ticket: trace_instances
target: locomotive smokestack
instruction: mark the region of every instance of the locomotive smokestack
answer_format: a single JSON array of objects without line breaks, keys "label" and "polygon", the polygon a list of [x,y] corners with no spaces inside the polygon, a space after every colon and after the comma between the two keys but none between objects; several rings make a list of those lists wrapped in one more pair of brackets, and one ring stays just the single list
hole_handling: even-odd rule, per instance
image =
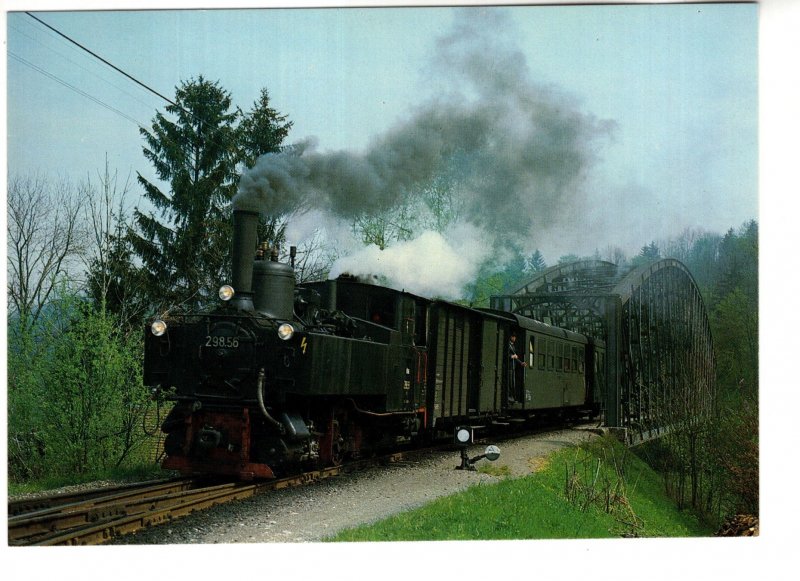
[{"label": "locomotive smokestack", "polygon": [[259,216],[259,212],[249,208],[236,208],[233,212],[233,237],[232,260],[232,284],[235,291],[235,295],[231,302],[239,308],[245,310],[253,310],[253,291],[252,287],[253,273],[253,260],[258,241],[257,229]]}]

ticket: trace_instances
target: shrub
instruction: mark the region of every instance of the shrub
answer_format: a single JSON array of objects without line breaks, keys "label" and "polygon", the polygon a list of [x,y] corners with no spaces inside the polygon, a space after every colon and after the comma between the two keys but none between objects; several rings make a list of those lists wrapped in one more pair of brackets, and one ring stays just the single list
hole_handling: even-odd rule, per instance
[{"label": "shrub", "polygon": [[130,454],[146,440],[140,424],[148,396],[141,379],[141,337],[124,332],[113,316],[68,292],[62,292],[35,328],[29,328],[14,320],[9,320],[9,426],[8,435],[9,457],[9,478],[17,480],[99,472],[123,464]]}]

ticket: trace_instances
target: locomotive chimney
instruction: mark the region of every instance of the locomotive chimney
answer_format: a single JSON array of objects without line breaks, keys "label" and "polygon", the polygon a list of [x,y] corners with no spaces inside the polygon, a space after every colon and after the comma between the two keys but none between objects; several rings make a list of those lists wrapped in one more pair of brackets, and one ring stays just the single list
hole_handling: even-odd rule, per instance
[{"label": "locomotive chimney", "polygon": [[235,295],[231,302],[238,308],[245,310],[253,310],[253,291],[252,287],[253,273],[253,260],[258,240],[257,228],[259,216],[259,212],[251,209],[234,209],[233,214],[232,280],[232,284],[235,291]]}]

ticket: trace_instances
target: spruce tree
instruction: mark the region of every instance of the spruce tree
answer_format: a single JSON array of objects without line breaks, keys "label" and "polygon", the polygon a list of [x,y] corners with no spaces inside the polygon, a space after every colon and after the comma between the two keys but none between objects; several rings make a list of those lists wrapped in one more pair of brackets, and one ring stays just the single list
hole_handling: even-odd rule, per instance
[{"label": "spruce tree", "polygon": [[[152,164],[161,183],[153,183],[138,173],[138,181],[153,209],[149,211],[137,208],[134,213],[134,226],[130,234],[133,251],[141,263],[140,273],[146,296],[156,309],[163,310],[182,304],[187,307],[205,303],[228,277],[230,258],[230,200],[236,192],[240,172],[253,164],[260,154],[278,150],[292,124],[270,107],[266,89],[248,114],[232,107],[232,96],[216,82],[210,82],[201,76],[182,83],[176,90],[175,103],[166,106],[166,114],[157,113],[150,130],[139,130],[146,144],[142,152]],[[280,219],[268,219],[274,235],[281,236]]]}]

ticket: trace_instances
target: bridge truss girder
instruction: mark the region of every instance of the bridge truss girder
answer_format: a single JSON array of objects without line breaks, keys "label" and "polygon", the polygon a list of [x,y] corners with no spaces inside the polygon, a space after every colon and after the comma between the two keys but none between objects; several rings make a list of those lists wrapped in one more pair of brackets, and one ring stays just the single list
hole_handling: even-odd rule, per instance
[{"label": "bridge truss girder", "polygon": [[623,277],[612,264],[600,261],[582,261],[548,269],[521,287],[515,294],[492,297],[492,307],[509,311],[604,340],[607,348],[606,390],[604,415],[607,426],[627,427],[632,440],[656,436],[679,423],[692,421],[709,413],[713,401],[715,372],[712,341],[704,304],[693,278],[684,265],[674,259],[665,259],[640,267]]},{"label": "bridge truss girder", "polygon": [[657,435],[666,428],[683,426],[707,416],[712,409],[714,396],[715,364],[711,332],[703,300],[692,276],[683,264],[674,259],[665,259],[640,268],[628,275],[615,289],[621,300],[621,333],[622,337],[620,398],[625,426],[642,439]]}]

